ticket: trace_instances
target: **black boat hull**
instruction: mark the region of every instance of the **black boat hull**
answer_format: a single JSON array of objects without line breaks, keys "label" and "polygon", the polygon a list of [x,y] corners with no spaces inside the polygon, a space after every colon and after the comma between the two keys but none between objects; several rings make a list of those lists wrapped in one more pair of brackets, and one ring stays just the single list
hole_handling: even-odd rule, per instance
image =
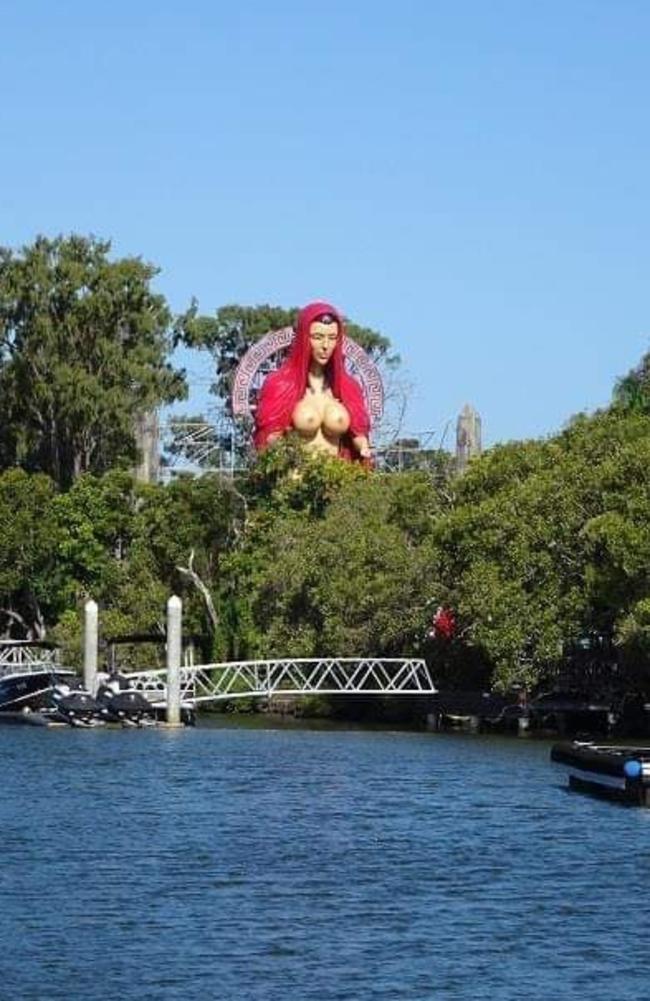
[{"label": "black boat hull", "polygon": [[650,748],[626,747],[566,741],[553,745],[551,752],[551,761],[566,768],[569,788],[630,805],[650,807]]},{"label": "black boat hull", "polygon": [[58,684],[68,682],[75,677],[73,672],[61,671],[55,672],[45,669],[42,671],[18,672],[6,675],[0,679],[0,712],[13,712],[25,710],[34,711],[39,711],[49,705],[52,693]]},{"label": "black boat hull", "polygon": [[103,722],[103,709],[83,687],[81,680],[70,670],[36,670],[32,667],[29,671],[12,673],[0,678],[0,716],[4,719],[14,716],[28,716],[41,717],[46,722],[82,726],[96,725]]}]

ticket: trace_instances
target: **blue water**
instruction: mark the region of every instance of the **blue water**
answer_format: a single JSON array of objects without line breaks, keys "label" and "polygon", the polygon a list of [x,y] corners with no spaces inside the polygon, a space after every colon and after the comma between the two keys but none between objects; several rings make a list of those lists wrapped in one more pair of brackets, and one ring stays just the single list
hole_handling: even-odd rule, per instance
[{"label": "blue water", "polygon": [[548,760],[548,745],[531,741],[409,733],[198,726],[195,730],[136,732],[0,729],[3,780],[0,801],[0,999],[207,999],[272,1001],[416,999],[646,1001],[650,994],[646,921],[650,912],[650,812],[616,806],[566,792]]}]

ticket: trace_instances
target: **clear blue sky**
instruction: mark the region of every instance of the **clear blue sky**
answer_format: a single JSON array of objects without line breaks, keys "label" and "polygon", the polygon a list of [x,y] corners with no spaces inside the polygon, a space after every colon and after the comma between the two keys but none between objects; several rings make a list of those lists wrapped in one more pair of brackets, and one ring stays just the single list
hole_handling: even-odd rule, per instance
[{"label": "clear blue sky", "polygon": [[378,328],[393,340],[413,385],[407,429],[441,428],[468,400],[480,410],[487,442],[552,434],[575,412],[606,404],[613,384],[650,348],[650,3],[645,0],[334,0],[328,3],[200,0],[115,0],[110,4],[8,0],[3,6],[0,198],[2,244],[19,247],[39,234],[91,233],[112,239],[116,254],[139,254],[163,269],[157,284],[177,311],[195,295],[205,313],[229,302],[295,305],[320,297],[334,301],[355,321]]}]

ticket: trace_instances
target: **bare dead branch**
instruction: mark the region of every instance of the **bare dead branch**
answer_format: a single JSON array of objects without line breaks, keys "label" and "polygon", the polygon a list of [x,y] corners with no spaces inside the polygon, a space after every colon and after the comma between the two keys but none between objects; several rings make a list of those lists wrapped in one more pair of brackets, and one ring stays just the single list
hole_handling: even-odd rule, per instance
[{"label": "bare dead branch", "polygon": [[[28,624],[24,617],[18,613],[10,609],[4,608],[0,608],[0,614],[4,615],[9,620],[17,623],[24,629],[27,639],[31,640],[35,638],[42,638],[42,636],[34,636],[34,630],[32,626]],[[3,638],[7,638],[6,634]],[[5,630],[6,633],[9,630]]]},{"label": "bare dead branch", "polygon": [[217,630],[219,622],[218,617],[212,596],[207,586],[193,567],[194,555],[194,549],[191,549],[187,567],[177,566],[178,571],[188,578],[197,589],[201,595],[205,603],[207,612],[211,625],[213,633]]}]

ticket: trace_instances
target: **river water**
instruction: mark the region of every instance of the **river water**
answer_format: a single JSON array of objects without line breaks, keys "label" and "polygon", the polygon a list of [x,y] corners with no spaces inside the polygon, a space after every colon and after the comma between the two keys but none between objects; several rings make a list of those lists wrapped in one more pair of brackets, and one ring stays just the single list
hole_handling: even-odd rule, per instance
[{"label": "river water", "polygon": [[209,724],[182,731],[84,731],[7,728],[0,730],[3,777],[0,804],[0,999],[121,999],[210,999],[252,1001],[380,1001],[394,999],[645,1001],[650,995],[647,925],[650,908],[650,812],[617,806],[566,792],[548,757],[550,745],[536,741],[362,730],[274,728],[267,723],[253,727]]}]

